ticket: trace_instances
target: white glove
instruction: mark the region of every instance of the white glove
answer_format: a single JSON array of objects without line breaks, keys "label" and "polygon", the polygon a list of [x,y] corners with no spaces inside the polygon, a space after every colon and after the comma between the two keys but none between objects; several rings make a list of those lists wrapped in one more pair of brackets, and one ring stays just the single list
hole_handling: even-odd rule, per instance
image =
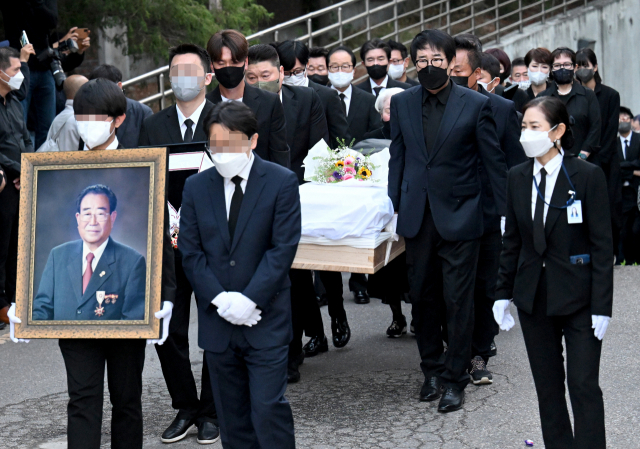
[{"label": "white glove", "polygon": [[163,328],[160,340],[152,339],[147,339],[147,345],[156,344],[161,345],[165,342],[168,337],[169,333],[169,326],[171,319],[172,315],[173,303],[169,301],[165,301],[161,310],[155,313],[155,317],[159,319],[163,319]]},{"label": "white glove", "polygon": [[503,216],[501,218],[501,232],[503,236],[505,232],[506,221],[506,218],[507,217]]},{"label": "white glove", "polygon": [[12,303],[8,311],[7,315],[10,322],[10,339],[15,343],[22,342],[27,343],[30,341],[26,339],[19,339],[15,338],[15,324],[20,324],[21,320],[15,316],[15,303]]},{"label": "white glove", "polygon": [[261,318],[261,312],[255,303],[241,293],[235,292],[227,292],[230,304],[226,310],[219,308],[218,312],[220,316],[232,324],[237,325],[241,325],[254,326]]},{"label": "white glove", "polygon": [[515,321],[510,312],[510,300],[498,300],[494,302],[493,308],[493,312],[494,318],[501,330],[508,331],[515,325]]},{"label": "white glove", "polygon": [[217,307],[218,311],[220,315],[227,310],[228,310],[231,305],[231,298],[228,292],[222,292],[215,297],[212,301],[212,304]]},{"label": "white glove", "polygon": [[592,315],[592,328],[595,329],[594,332],[595,337],[601,340],[603,339],[607,330],[610,321],[610,317],[606,316],[596,315]]}]

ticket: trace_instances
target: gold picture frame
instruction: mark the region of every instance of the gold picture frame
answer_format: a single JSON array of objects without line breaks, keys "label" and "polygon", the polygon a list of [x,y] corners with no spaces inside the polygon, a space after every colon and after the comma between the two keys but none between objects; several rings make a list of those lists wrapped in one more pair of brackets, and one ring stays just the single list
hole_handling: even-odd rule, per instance
[{"label": "gold picture frame", "polygon": [[[144,148],[146,149],[28,153],[21,155],[20,204],[16,296],[16,314],[22,321],[15,329],[16,337],[30,339],[44,338],[91,339],[158,339],[161,331],[160,321],[153,314],[161,308],[163,240],[168,160],[168,150],[164,148]],[[119,198],[118,205],[128,200],[127,195],[137,198],[129,206],[129,210],[135,210],[138,226],[133,229],[119,229],[119,235],[135,240],[143,250],[135,250],[145,260],[142,268],[145,272],[144,319],[97,319],[85,312],[91,319],[33,319],[33,304],[43,275],[42,254],[53,255],[52,235],[75,232],[75,239],[82,245],[77,236],[80,222],[75,225],[77,229],[69,230],[69,209],[78,207],[68,193],[73,190],[78,195],[89,178],[92,184],[101,184],[100,179],[120,180],[116,189],[124,193],[124,198]],[[96,291],[97,308],[104,306],[105,291]],[[83,282],[80,264],[69,270],[77,271],[79,284]],[[56,195],[57,186],[66,191],[67,195]],[[117,294],[108,294],[106,300],[112,299],[115,305]],[[40,208],[39,195],[48,200]],[[98,265],[94,274],[103,277],[104,271],[98,274]],[[62,217],[58,217],[58,203],[64,206],[59,208]],[[51,230],[66,228],[57,234]],[[113,229],[117,229],[118,222],[114,219]],[[67,225],[55,224],[66,219]],[[102,316],[96,308],[95,316]],[[109,239],[116,241],[110,233]]]}]

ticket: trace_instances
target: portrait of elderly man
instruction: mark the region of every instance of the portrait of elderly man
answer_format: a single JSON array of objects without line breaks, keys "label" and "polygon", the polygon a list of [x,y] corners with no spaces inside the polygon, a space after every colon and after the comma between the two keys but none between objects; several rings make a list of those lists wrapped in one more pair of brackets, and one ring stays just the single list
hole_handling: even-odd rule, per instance
[{"label": "portrait of elderly man", "polygon": [[62,244],[52,249],[43,272],[37,294],[33,302],[33,320],[143,320],[145,313],[145,293],[146,265],[144,257],[133,249],[115,241],[110,236],[117,217],[117,198],[108,186],[98,184],[86,187],[79,195],[76,202],[76,217],[80,239]]}]

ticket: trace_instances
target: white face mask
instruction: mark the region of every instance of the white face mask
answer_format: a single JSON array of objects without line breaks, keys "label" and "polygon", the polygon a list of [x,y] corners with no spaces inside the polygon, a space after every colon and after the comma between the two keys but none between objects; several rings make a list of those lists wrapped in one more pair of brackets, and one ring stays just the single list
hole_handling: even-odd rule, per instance
[{"label": "white face mask", "polygon": [[518,85],[520,89],[525,90],[526,90],[530,87],[531,83],[532,82],[528,80],[526,81],[525,81],[516,82],[512,83]]},{"label": "white face mask", "polygon": [[297,75],[284,76],[284,78],[283,82],[285,85],[294,86],[305,86],[306,84],[306,79],[305,74],[304,72]]},{"label": "white face mask", "polygon": [[[488,89],[488,85],[489,83],[482,82],[483,81],[478,81],[478,84],[482,86],[487,92],[492,93],[493,93],[495,89],[495,84],[491,91]],[[497,79],[495,77],[490,83],[493,82]]]},{"label": "white face mask", "polygon": [[548,131],[538,131],[526,129],[522,132],[520,140],[526,155],[530,158],[538,158],[544,156],[554,145],[549,136],[549,132],[553,131],[557,126],[557,125]]},{"label": "white face mask", "polygon": [[232,178],[238,175],[246,166],[249,163],[250,159],[247,153],[230,153],[213,153],[211,154],[214,165],[220,175],[225,178]]},{"label": "white face mask", "polygon": [[1,72],[6,75],[9,79],[9,81],[1,80],[5,83],[12,89],[10,90],[16,90],[20,89],[21,86],[24,79],[24,76],[21,71],[18,71],[18,73],[12,77],[8,77],[10,76],[3,71]]},{"label": "white face mask", "polygon": [[536,72],[532,72],[530,71],[528,72],[529,76],[529,79],[530,83],[535,85],[538,86],[546,83],[548,79],[549,75],[546,73],[540,71]]},{"label": "white face mask", "polygon": [[76,121],[79,135],[82,139],[87,147],[87,148],[92,149],[105,143],[115,131],[111,131],[111,124],[115,122],[112,120],[111,122],[97,121]]},{"label": "white face mask", "polygon": [[354,77],[354,73],[353,71],[349,73],[343,72],[337,72],[333,73],[331,72],[328,74],[329,80],[334,87],[339,88],[344,88],[349,86],[352,81]]},{"label": "white face mask", "polygon": [[171,78],[171,86],[176,98],[181,101],[187,102],[196,98],[203,88],[199,85],[204,79],[204,77],[192,76],[175,76]]},{"label": "white face mask", "polygon": [[396,80],[400,79],[403,75],[405,71],[404,67],[404,63],[402,64],[390,64],[388,69],[388,73],[391,78],[395,80]]}]

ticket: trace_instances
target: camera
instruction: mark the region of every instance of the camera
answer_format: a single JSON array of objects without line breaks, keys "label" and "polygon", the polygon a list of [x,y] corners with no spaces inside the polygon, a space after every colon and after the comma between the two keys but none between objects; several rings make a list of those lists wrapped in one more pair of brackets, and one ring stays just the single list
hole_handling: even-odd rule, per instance
[{"label": "camera", "polygon": [[62,54],[66,52],[75,53],[78,51],[78,44],[72,39],[71,38],[59,42],[57,48],[48,47],[38,58],[43,62],[49,61],[49,65],[55,81],[57,88],[61,89],[63,84],[66,79],[66,76],[61,64],[61,60]]}]

